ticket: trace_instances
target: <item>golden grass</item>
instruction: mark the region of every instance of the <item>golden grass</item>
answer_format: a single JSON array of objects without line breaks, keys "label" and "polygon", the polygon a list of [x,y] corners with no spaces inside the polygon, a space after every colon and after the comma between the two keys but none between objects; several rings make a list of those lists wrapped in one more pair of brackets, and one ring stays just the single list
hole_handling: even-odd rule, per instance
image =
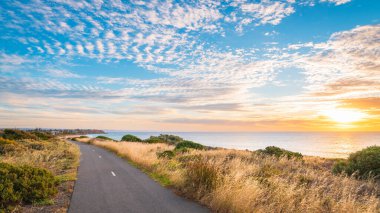
[{"label": "golden grass", "polygon": [[254,152],[223,149],[203,151],[191,151],[187,153],[177,153],[173,159],[158,159],[156,153],[166,150],[170,150],[174,148],[165,144],[151,144],[124,142],[116,142],[92,140],[93,144],[109,149],[133,162],[147,171],[167,177],[174,188],[186,196],[194,198],[214,211],[219,212],[380,212],[380,186],[373,181],[357,180],[351,177],[337,176],[331,173],[332,160],[315,157],[304,157],[304,161],[283,159],[278,159],[253,153]]},{"label": "golden grass", "polygon": [[[63,175],[63,174],[76,172],[76,169],[79,164],[79,157],[80,153],[79,148],[75,145],[59,139],[52,139],[48,141],[37,141],[29,140],[19,141],[16,143],[23,145],[24,148],[16,152],[14,152],[0,156],[0,161],[4,163],[8,163],[18,165],[26,165],[45,168],[52,172],[55,175]],[[42,148],[35,149],[31,148],[33,144],[39,145]]]}]

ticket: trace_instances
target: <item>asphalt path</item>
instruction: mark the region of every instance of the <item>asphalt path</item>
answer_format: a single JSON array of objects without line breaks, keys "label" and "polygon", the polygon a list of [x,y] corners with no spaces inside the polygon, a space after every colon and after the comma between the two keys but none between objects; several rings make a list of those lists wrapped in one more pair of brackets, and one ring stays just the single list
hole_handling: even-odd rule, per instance
[{"label": "asphalt path", "polygon": [[71,141],[79,146],[81,151],[80,164],[78,171],[77,181],[76,181],[68,213],[117,213],[122,212],[151,213],[168,213],[209,212],[208,209],[194,202],[181,197],[173,193],[172,191],[161,186],[142,172],[114,154],[104,149],[91,145]]}]

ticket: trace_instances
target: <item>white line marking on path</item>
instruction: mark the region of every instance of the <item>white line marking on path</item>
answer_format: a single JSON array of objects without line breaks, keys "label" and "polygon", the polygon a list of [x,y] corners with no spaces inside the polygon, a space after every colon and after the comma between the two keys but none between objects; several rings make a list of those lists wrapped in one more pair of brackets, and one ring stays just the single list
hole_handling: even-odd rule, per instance
[{"label": "white line marking on path", "polygon": [[111,173],[113,176],[117,176],[116,175],[112,170]]},{"label": "white line marking on path", "polygon": [[99,158],[102,158],[102,156],[99,156]]}]

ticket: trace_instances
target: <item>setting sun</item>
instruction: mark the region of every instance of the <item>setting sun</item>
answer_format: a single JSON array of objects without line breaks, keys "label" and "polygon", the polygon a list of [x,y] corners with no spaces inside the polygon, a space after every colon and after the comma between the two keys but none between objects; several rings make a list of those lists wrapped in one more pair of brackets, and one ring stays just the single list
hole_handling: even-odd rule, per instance
[{"label": "setting sun", "polygon": [[332,120],[338,123],[350,123],[354,122],[359,121],[366,117],[366,114],[362,112],[357,110],[347,109],[335,109],[327,111],[324,114],[330,118]]}]

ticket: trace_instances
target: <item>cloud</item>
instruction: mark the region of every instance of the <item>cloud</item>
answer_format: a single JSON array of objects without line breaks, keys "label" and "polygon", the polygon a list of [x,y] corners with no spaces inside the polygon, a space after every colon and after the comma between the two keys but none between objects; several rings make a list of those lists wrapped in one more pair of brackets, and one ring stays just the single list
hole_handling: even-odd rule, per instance
[{"label": "cloud", "polygon": [[357,108],[366,110],[371,109],[378,109],[376,110],[380,111],[379,107],[380,105],[380,97],[369,97],[365,98],[344,99],[339,102],[341,103],[343,107],[353,108]]},{"label": "cloud", "polygon": [[179,29],[196,30],[201,29],[207,31],[212,31],[217,30],[218,26],[214,22],[223,17],[223,16],[218,9],[213,8],[212,5],[203,4],[191,5],[181,5],[168,1],[155,5],[150,5],[157,10],[151,10],[143,11],[140,13],[142,17],[152,24],[171,26]]},{"label": "cloud", "polygon": [[18,68],[31,63],[34,61],[26,57],[14,54],[9,54],[1,53],[0,58],[0,72],[5,73],[10,73],[17,69]]},{"label": "cloud", "polygon": [[13,54],[9,55],[4,53],[2,53],[0,59],[0,63],[3,64],[18,65],[26,63],[30,63],[32,61],[24,57],[19,55]]},{"label": "cloud", "polygon": [[81,78],[81,76],[72,72],[71,72],[67,70],[55,69],[48,69],[50,70],[46,70],[46,73],[51,76],[53,77],[64,78]]},{"label": "cloud", "polygon": [[231,25],[241,33],[245,27],[251,28],[257,25],[276,25],[296,11],[294,5],[303,5],[293,1],[260,1],[254,4],[244,0],[221,3],[217,1],[207,1],[191,2],[187,1],[175,2],[168,0],[160,0],[142,3],[137,1],[127,3],[120,1],[57,1],[53,4],[42,1],[34,1],[33,3],[9,2],[4,3],[7,9],[3,12],[8,21],[0,20],[5,28],[9,31],[24,37],[22,41],[27,42],[28,52],[33,53],[38,52],[45,57],[57,58],[64,55],[71,57],[79,56],[93,58],[103,62],[126,60],[134,62],[143,67],[159,64],[180,64],[184,61],[193,59],[194,48],[210,48],[210,44],[199,39],[203,34],[218,34],[223,36]]},{"label": "cloud", "polygon": [[257,3],[259,4],[252,3],[242,4],[241,7],[242,11],[246,13],[252,14],[254,18],[259,20],[259,24],[269,24],[276,25],[280,23],[282,19],[286,17],[295,12],[294,8],[292,6],[285,4],[287,3],[276,2],[264,1],[264,3]]},{"label": "cloud", "polygon": [[336,5],[340,5],[345,4],[349,2],[351,2],[351,0],[320,0],[321,2],[325,2],[334,3]]},{"label": "cloud", "polygon": [[380,94],[379,86],[380,82],[379,72],[380,68],[380,55],[379,53],[380,45],[378,41],[380,33],[380,25],[369,25],[357,27],[351,30],[334,33],[327,42],[310,45],[310,55],[294,56],[294,64],[304,69],[309,90],[347,96],[364,96]]}]

